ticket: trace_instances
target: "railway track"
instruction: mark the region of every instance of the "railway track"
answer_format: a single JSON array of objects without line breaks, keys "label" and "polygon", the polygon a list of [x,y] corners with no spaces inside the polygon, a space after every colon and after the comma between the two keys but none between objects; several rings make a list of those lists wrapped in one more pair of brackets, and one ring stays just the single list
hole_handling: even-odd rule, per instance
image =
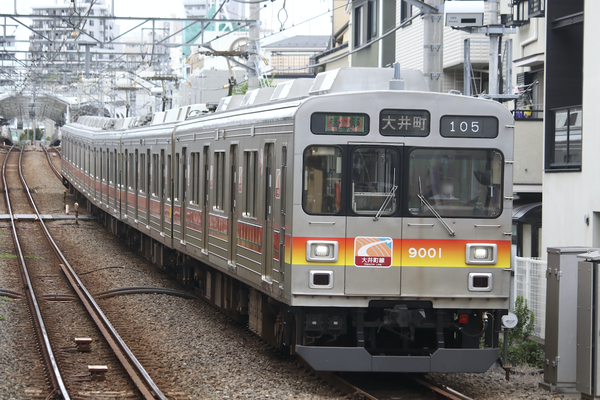
[{"label": "railway track", "polygon": [[[46,156],[49,165],[54,174],[56,175],[58,179],[62,181],[62,175],[58,170],[54,164],[50,155],[50,153],[47,149],[47,148],[43,146],[42,148]],[[58,154],[59,160],[60,158],[60,154],[58,151],[54,150],[53,154]]]},{"label": "railway track", "polygon": [[2,175],[7,213],[10,217],[10,224],[18,263],[20,267],[23,292],[4,290],[14,298],[27,297],[30,316],[37,340],[36,346],[44,366],[42,371],[33,371],[37,378],[30,384],[36,388],[27,393],[33,398],[63,399],[78,398],[97,398],[100,394],[111,395],[115,398],[167,399],[113,327],[54,242],[35,205],[22,173],[22,151],[16,151],[11,148],[4,158]]},{"label": "railway track", "polygon": [[451,400],[474,400],[455,390],[432,381],[426,375],[414,374],[351,373],[339,374],[332,373],[311,371],[329,384],[343,393],[350,395],[357,400],[395,400],[399,399],[412,400],[438,400],[442,399]]}]

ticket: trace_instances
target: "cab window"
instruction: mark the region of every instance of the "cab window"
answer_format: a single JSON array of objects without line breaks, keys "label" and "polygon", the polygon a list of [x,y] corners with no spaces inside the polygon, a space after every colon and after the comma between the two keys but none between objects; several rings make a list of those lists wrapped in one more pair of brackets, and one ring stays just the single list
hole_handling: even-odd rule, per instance
[{"label": "cab window", "polygon": [[388,148],[364,147],[355,149],[352,153],[352,176],[351,180],[352,190],[352,209],[356,214],[377,215],[390,215],[395,213],[398,205],[397,197],[397,187],[399,179],[399,155],[396,149]]},{"label": "cab window", "polygon": [[441,216],[474,217],[493,218],[499,216],[502,210],[502,195],[503,157],[499,151],[482,149],[422,149],[411,150],[409,158],[409,213],[415,216],[434,216],[434,210]]},{"label": "cab window", "polygon": [[306,212],[310,214],[337,214],[341,208],[342,180],[342,152],[340,148],[332,146],[311,146],[306,149],[304,154],[303,173],[303,207]]}]

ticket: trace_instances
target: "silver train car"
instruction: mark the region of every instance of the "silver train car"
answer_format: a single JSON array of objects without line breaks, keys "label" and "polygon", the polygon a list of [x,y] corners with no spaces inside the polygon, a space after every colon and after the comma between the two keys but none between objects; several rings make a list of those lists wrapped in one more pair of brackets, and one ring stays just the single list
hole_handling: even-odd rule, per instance
[{"label": "silver train car", "polygon": [[88,116],[62,128],[64,181],[79,196],[86,197],[89,210],[98,213],[112,231],[121,236],[159,266],[175,274],[182,283],[213,302],[226,313],[248,322],[250,329],[275,346],[301,356],[317,370],[409,372],[484,372],[498,359],[501,318],[509,309],[513,145],[513,117],[501,104],[488,100],[422,91],[422,76],[405,70],[405,90],[389,90],[392,69],[348,68],[321,73],[314,79],[301,79],[223,99],[214,113],[186,107],[144,118],[115,120]]}]

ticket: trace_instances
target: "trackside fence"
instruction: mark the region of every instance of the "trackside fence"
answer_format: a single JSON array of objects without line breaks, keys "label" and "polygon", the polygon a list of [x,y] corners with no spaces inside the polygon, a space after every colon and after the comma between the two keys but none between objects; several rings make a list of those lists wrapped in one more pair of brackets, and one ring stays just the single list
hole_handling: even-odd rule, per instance
[{"label": "trackside fence", "polygon": [[534,313],[534,330],[533,334],[541,339],[545,338],[546,297],[546,278],[547,262],[538,259],[532,258],[515,257],[515,275],[513,281],[513,286],[512,305],[514,309],[514,300],[519,296],[523,296],[527,303],[528,308]]}]

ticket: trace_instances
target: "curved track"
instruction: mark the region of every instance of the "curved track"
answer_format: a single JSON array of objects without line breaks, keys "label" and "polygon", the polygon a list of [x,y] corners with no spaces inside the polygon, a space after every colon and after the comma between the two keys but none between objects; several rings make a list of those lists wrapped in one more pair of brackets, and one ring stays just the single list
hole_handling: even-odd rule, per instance
[{"label": "curved track", "polygon": [[[11,157],[13,170],[16,156],[12,147],[4,159],[2,173],[6,204],[10,218],[15,248],[20,265],[24,291],[28,300],[33,323],[40,342],[39,346],[45,366],[44,372],[47,382],[48,398],[71,399],[70,393],[95,392],[108,392],[118,386],[118,390],[128,392],[136,398],[135,392],[145,399],[167,399],[123,341],[77,276],[52,238],[37,209],[23,176],[21,167],[23,151],[20,151],[18,165],[19,177],[23,190],[16,189],[17,183],[13,176],[10,186],[7,180],[7,166]],[[100,332],[103,340],[98,336],[95,344],[96,350],[92,356],[85,356],[72,346],[64,346],[66,340],[72,340],[73,337],[64,324],[64,317],[84,319],[88,320],[83,330],[89,331],[96,330]],[[93,380],[93,372],[81,374],[83,368],[90,365],[92,359],[100,359],[121,377],[127,373],[129,380],[115,379],[109,384]],[[47,242],[51,249],[44,250],[44,257],[26,256],[27,252],[35,248],[38,253],[42,241]],[[59,305],[79,297],[82,305]],[[48,262],[48,252],[53,252],[60,269],[52,262]],[[35,246],[31,246],[33,234],[43,234],[47,240],[37,238],[33,239]],[[15,216],[18,212],[31,214],[23,216],[18,220]],[[90,316],[81,316],[83,307]],[[107,357],[108,345],[114,354]],[[35,228],[31,229],[31,220],[35,220]],[[19,204],[18,211],[13,208],[15,203]],[[96,327],[91,326],[90,318],[95,322]],[[77,321],[77,329],[81,329],[81,322]],[[27,197],[28,208],[25,204],[23,197]],[[22,245],[23,239],[30,244]]]}]

